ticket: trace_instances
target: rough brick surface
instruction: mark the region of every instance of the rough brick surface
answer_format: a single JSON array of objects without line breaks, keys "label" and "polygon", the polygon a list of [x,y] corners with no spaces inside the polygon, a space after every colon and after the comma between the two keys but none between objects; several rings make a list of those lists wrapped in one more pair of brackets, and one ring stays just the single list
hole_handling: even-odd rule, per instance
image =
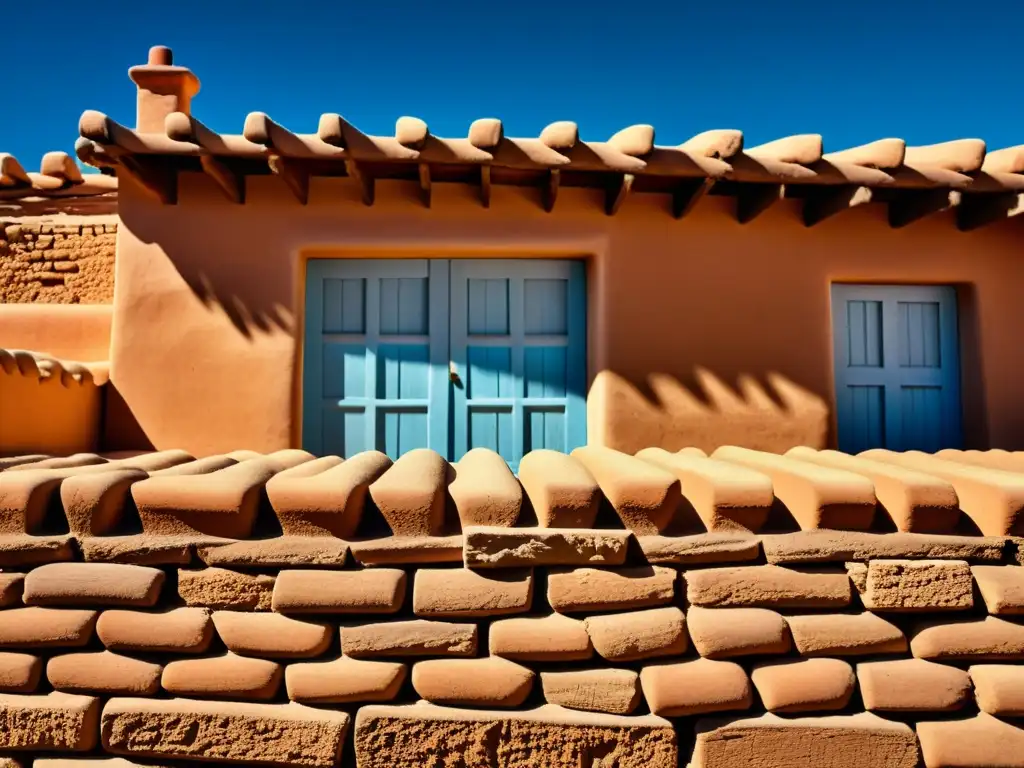
[{"label": "rough brick surface", "polygon": [[965,561],[945,560],[920,561],[902,560],[872,560],[868,565],[865,588],[861,595],[864,606],[870,610],[933,611],[970,609],[973,605],[973,584],[970,566]]},{"label": "rough brick surface", "polygon": [[520,514],[523,494],[522,488],[503,458],[494,451],[480,447],[469,450],[457,463],[451,465],[455,476],[448,489],[463,527],[475,525],[508,527],[514,525]]},{"label": "rough brick surface", "polygon": [[533,573],[527,569],[504,569],[500,571],[482,573],[464,569],[419,569],[415,576],[413,594],[413,611],[420,616],[461,617],[478,617],[521,613],[530,609],[533,597]]},{"label": "rough brick surface", "polygon": [[610,566],[621,565],[625,562],[630,535],[628,531],[577,529],[471,527],[464,529],[464,561],[467,567],[482,568],[558,565],[595,565]]},{"label": "rough brick surface", "polygon": [[712,568],[685,572],[688,599],[691,604],[710,607],[748,606],[753,607],[803,608],[844,607],[850,603],[851,593],[849,578],[846,573],[818,571],[803,571],[771,565],[728,568]]},{"label": "rough brick surface", "polygon": [[689,716],[699,714],[749,709],[753,700],[749,678],[743,668],[733,662],[703,659],[673,663],[667,663],[645,666],[640,674],[643,693],[652,712],[662,716]]},{"label": "rough brick surface", "polygon": [[183,601],[190,606],[237,610],[270,610],[275,580],[274,576],[249,574],[218,568],[206,568],[197,570],[181,569],[178,574],[178,592]]},{"label": "rough brick surface", "polygon": [[425,700],[438,704],[507,707],[516,707],[522,704],[532,689],[535,673],[526,667],[506,659],[492,657],[477,659],[436,659],[418,662],[413,666],[411,680],[417,694]]},{"label": "rough brick surface", "polygon": [[36,696],[0,695],[0,750],[27,750],[40,751],[55,750],[82,751],[91,749],[96,745],[100,705],[97,698],[57,692]]},{"label": "rough brick surface", "polygon": [[852,667],[847,663],[838,659],[811,658],[805,659],[757,664],[751,672],[751,678],[766,709],[772,712],[810,712],[842,709],[848,703],[856,685],[856,678]]},{"label": "rough brick surface", "polygon": [[7,609],[0,614],[0,648],[69,647],[84,646],[91,639],[98,615],[96,611],[80,609],[70,609],[35,607]]},{"label": "rough brick surface", "polygon": [[443,530],[447,494],[446,490],[448,467],[447,462],[435,452],[428,449],[415,449],[404,454],[376,480],[369,487],[369,494],[395,534],[400,535],[439,535]]},{"label": "rough brick surface", "polygon": [[941,623],[927,623],[918,627],[911,640],[910,648],[915,657],[939,661],[1012,660],[1024,660],[1024,625],[1017,624],[992,616],[980,620],[976,619]]},{"label": "rough brick surface", "polygon": [[220,698],[250,700],[268,700],[273,698],[279,689],[283,674],[280,664],[268,660],[239,656],[229,652],[222,656],[171,661],[164,669],[161,680],[162,687],[171,694],[207,698]]},{"label": "rough brick surface", "polygon": [[198,554],[201,560],[209,566],[250,568],[287,567],[297,565],[316,565],[340,568],[347,560],[348,546],[346,542],[323,536],[283,536],[274,539],[247,541],[199,547]]},{"label": "rough brick surface", "polygon": [[550,703],[573,709],[624,715],[632,713],[639,703],[641,696],[638,674],[632,670],[616,669],[597,669],[560,672],[541,672],[541,682],[545,699]]},{"label": "rough brick surface", "polygon": [[280,571],[274,587],[272,607],[276,611],[286,613],[393,613],[399,610],[404,600],[406,584],[405,572],[394,569],[374,569],[361,571],[295,570]]},{"label": "rough brick surface", "polygon": [[372,539],[349,543],[350,551],[353,558],[362,565],[388,565],[411,564],[462,563],[464,540],[462,534],[447,536],[392,536],[380,539]]},{"label": "rough brick surface", "polygon": [[519,479],[528,497],[541,528],[589,528],[593,526],[598,510],[601,494],[597,481],[586,467],[574,457],[551,450],[542,449],[529,452],[521,461],[519,467]]},{"label": "rough brick surface", "polygon": [[624,614],[614,614],[589,617],[584,621],[593,646],[599,655],[610,661],[627,661],[680,654],[686,650],[688,642],[683,611],[674,607],[664,607]]},{"label": "rough brick surface", "polygon": [[691,564],[734,563],[756,560],[760,553],[760,543],[758,537],[733,533],[703,533],[694,535],[678,536],[638,536],[637,541],[648,562],[652,564]]},{"label": "rough brick surface", "polygon": [[587,468],[618,515],[624,526],[638,535],[658,534],[668,527],[680,506],[682,498],[679,480],[670,472],[656,465],[622,452],[602,446],[590,445],[574,449],[570,455]]},{"label": "rough brick surface", "polygon": [[555,613],[542,617],[524,617],[501,620],[491,623],[489,633],[489,648],[491,655],[522,661],[571,661],[588,659],[593,656],[593,648],[584,621]]},{"label": "rough brick surface", "polygon": [[673,601],[677,576],[675,569],[661,566],[644,566],[616,569],[577,568],[570,570],[551,570],[548,576],[548,600],[551,607],[560,612],[608,611],[663,605]]},{"label": "rough brick surface", "polygon": [[786,653],[791,648],[791,637],[785,619],[777,612],[761,608],[704,608],[693,605],[687,612],[686,618],[690,637],[699,654],[703,657],[717,659],[737,656]]},{"label": "rough brick surface", "polygon": [[657,717],[629,717],[576,712],[555,707],[543,707],[527,712],[494,712],[463,710],[422,705],[388,707],[371,705],[361,708],[356,716],[355,741],[357,762],[361,768],[421,768],[425,765],[458,765],[501,766],[505,768],[575,768],[604,765],[620,768],[676,768],[679,758],[675,734],[669,722]]},{"label": "rough brick surface", "polygon": [[76,653],[52,657],[46,665],[46,677],[55,690],[71,693],[147,696],[158,692],[160,684],[161,665],[116,654],[109,651]]},{"label": "rough brick surface", "polygon": [[903,631],[885,619],[869,612],[842,614],[812,614],[787,617],[787,623],[797,649],[804,656],[837,655],[864,655],[905,652],[909,646]]},{"label": "rough brick surface", "polygon": [[998,717],[1024,717],[1024,667],[1010,665],[986,664],[970,666],[969,674],[973,684],[978,707],[982,711]]},{"label": "rough brick surface", "polygon": [[293,701],[311,704],[390,701],[396,697],[407,676],[407,669],[404,663],[361,660],[348,657],[344,657],[330,661],[289,664],[285,671],[286,686],[289,698]]},{"label": "rough brick surface", "polygon": [[384,656],[474,656],[477,649],[477,628],[475,624],[424,620],[412,620],[343,627],[341,631],[341,645],[345,655],[357,658]]},{"label": "rough brick surface", "polygon": [[807,768],[814,766],[833,768],[918,768],[919,751],[914,732],[908,725],[888,721],[866,712],[853,715],[787,719],[772,714],[724,723],[712,721],[697,723],[697,739],[690,768],[736,768],[740,766],[764,766],[768,768]]},{"label": "rough brick surface", "polygon": [[960,720],[936,722],[918,722],[917,729],[925,768],[1024,768],[1024,728],[998,719],[986,713],[981,713],[974,717]]},{"label": "rough brick surface", "polygon": [[283,764],[327,768],[338,764],[350,717],[344,712],[315,709],[296,704],[260,704],[200,701],[185,699],[155,700],[131,698],[114,698],[103,707],[101,729],[103,746],[110,752],[141,757],[199,759],[252,764]]},{"label": "rough brick surface", "polygon": [[155,612],[108,610],[103,612],[96,624],[96,631],[99,638],[108,649],[116,651],[141,652],[203,653],[209,646],[215,633],[208,609],[184,607]]},{"label": "rough brick surface", "polygon": [[865,708],[872,711],[904,712],[909,711],[949,711],[961,708],[971,699],[971,679],[967,672],[953,667],[920,659],[902,659],[897,660],[862,663],[857,665],[857,675]]},{"label": "rough brick surface", "polygon": [[1009,615],[1024,614],[1024,566],[973,566],[971,570],[980,593],[990,614]]},{"label": "rough brick surface", "polygon": [[0,652],[0,693],[32,693],[36,688],[40,678],[43,666],[42,662],[38,657],[24,653]]},{"label": "rough brick surface", "polygon": [[324,652],[330,644],[333,633],[330,624],[302,621],[274,613],[264,614],[227,611],[214,612],[212,619],[218,635],[228,649],[238,655],[278,658],[308,658],[318,656]]},{"label": "rough brick surface", "polygon": [[0,608],[7,607],[18,604],[21,600],[24,584],[24,578],[23,574],[17,573],[0,573]]},{"label": "rough brick surface", "polygon": [[1005,538],[904,533],[879,533],[821,530],[780,534],[762,535],[761,540],[767,562],[774,564],[837,563],[887,558],[892,559],[956,559],[977,562],[1001,562],[1006,543]]},{"label": "rough brick surface", "polygon": [[25,578],[23,599],[26,604],[35,605],[101,606],[124,605],[147,607],[156,603],[165,578],[163,571],[145,566],[95,563],[52,563],[35,568]]}]

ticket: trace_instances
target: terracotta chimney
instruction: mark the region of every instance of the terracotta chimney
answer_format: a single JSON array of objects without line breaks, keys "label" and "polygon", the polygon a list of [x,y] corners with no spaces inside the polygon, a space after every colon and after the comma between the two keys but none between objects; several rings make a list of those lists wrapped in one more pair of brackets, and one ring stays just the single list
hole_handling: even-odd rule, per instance
[{"label": "terracotta chimney", "polygon": [[155,46],[150,49],[147,64],[129,68],[129,76],[138,87],[136,129],[141,132],[164,132],[164,121],[167,115],[176,112],[190,113],[191,98],[199,91],[200,85],[198,78],[187,67],[173,66],[173,55],[171,49],[164,46]]}]

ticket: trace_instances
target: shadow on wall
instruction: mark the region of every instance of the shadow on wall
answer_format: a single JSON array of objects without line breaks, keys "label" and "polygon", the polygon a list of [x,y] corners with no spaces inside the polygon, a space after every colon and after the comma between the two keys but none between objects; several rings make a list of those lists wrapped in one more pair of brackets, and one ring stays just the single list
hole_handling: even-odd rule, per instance
[{"label": "shadow on wall", "polygon": [[[781,453],[795,446],[827,447],[831,410],[824,399],[775,372],[766,373],[764,385],[751,375],[740,375],[734,388],[706,369],[695,368],[693,385],[688,386],[673,376],[657,373],[649,375],[644,390],[612,371],[602,371],[595,378],[590,394],[592,419],[591,440],[630,454],[653,445],[673,452],[688,447],[697,447],[708,453],[725,444]],[[595,417],[604,424],[592,422]]]}]

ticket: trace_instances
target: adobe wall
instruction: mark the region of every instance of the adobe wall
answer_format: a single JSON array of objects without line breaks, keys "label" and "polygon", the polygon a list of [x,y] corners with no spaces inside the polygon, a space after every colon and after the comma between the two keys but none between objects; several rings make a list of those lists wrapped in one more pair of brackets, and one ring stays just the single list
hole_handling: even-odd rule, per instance
[{"label": "adobe wall", "polygon": [[232,205],[202,174],[180,174],[178,206],[160,206],[124,180],[119,195],[121,220],[111,374],[126,407],[113,409],[108,437],[125,448],[149,441],[158,448],[180,447],[202,455],[241,446],[267,451],[299,444],[303,265],[305,257],[392,257],[581,256],[589,259],[589,440],[629,451],[654,443],[670,449],[732,443],[779,451],[798,444],[821,446],[832,442],[833,403],[829,285],[832,280],[958,284],[961,289],[962,366],[966,434],[971,446],[1024,448],[1024,413],[1019,410],[1019,328],[1024,327],[1024,304],[1018,299],[1024,273],[1020,247],[1024,221],[1019,219],[961,234],[947,215],[934,216],[898,230],[888,227],[883,206],[863,206],[805,229],[795,201],[783,201],[746,226],[735,222],[732,198],[708,197],[681,222],[670,217],[668,195],[632,195],[616,216],[606,216],[600,191],[562,188],[553,213],[544,213],[536,189],[495,186],[490,209],[482,208],[471,185],[434,184],[432,209],[423,208],[415,183],[377,181],[376,204],[365,207],[348,179],[313,178],[309,206],[302,207],[275,177],[247,177],[246,205]]}]

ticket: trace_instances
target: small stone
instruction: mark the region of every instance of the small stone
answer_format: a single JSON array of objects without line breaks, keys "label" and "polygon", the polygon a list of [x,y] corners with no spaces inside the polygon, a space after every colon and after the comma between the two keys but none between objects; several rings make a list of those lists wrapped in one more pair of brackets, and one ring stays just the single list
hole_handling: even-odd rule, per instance
[{"label": "small stone", "polygon": [[749,678],[743,668],[733,662],[698,659],[676,663],[658,664],[644,667],[640,674],[643,693],[652,712],[660,716],[677,717],[718,712],[750,709],[753,699]]},{"label": "small stone", "polygon": [[573,709],[624,715],[632,713],[639,703],[641,695],[638,674],[632,670],[614,669],[557,672],[541,672],[541,682],[545,698],[548,702]]},{"label": "small stone", "polygon": [[969,671],[979,710],[998,717],[1024,717],[1024,667],[1010,665],[987,664],[970,666]]},{"label": "small stone", "polygon": [[626,661],[681,654],[686,650],[688,643],[683,612],[675,607],[665,607],[630,613],[587,617],[584,622],[594,648],[600,656],[610,661]]},{"label": "small stone", "polygon": [[751,673],[751,678],[766,708],[773,712],[803,712],[841,709],[845,707],[853,693],[856,683],[854,672],[849,663],[836,659],[810,658],[756,665]]},{"label": "small stone", "polygon": [[468,623],[464,624],[425,620],[413,620],[345,627],[341,628],[341,644],[344,655],[356,658],[386,656],[474,656],[477,649],[477,625]]},{"label": "small stone", "polygon": [[775,611],[759,608],[706,608],[691,606],[686,617],[690,637],[699,654],[706,658],[718,659],[738,656],[787,653],[791,646],[790,633],[785,619]]},{"label": "small stone", "polygon": [[494,657],[478,659],[439,659],[422,661],[415,664],[412,671],[412,684],[418,695],[425,700],[438,704],[509,707],[517,707],[523,703],[532,689],[535,673],[529,669],[509,660]]},{"label": "small stone", "polygon": [[949,666],[920,659],[902,659],[889,661],[862,663],[857,666],[857,674],[865,708],[872,711],[904,712],[913,711],[951,711],[961,708],[969,702],[971,697],[971,679],[967,672]]},{"label": "small stone", "polygon": [[867,655],[906,652],[908,645],[906,637],[900,629],[883,618],[869,612],[852,614],[813,614],[785,617],[798,652],[804,656],[837,655]]},{"label": "small stone", "polygon": [[593,655],[593,647],[583,621],[555,613],[542,617],[526,617],[506,619],[493,622],[489,630],[489,649],[491,655],[522,661],[569,661],[590,659]]},{"label": "small stone", "polygon": [[346,656],[333,661],[289,664],[285,671],[286,685],[289,697],[292,701],[311,704],[323,704],[390,701],[397,696],[407,676],[406,665],[402,663],[358,660]]}]

